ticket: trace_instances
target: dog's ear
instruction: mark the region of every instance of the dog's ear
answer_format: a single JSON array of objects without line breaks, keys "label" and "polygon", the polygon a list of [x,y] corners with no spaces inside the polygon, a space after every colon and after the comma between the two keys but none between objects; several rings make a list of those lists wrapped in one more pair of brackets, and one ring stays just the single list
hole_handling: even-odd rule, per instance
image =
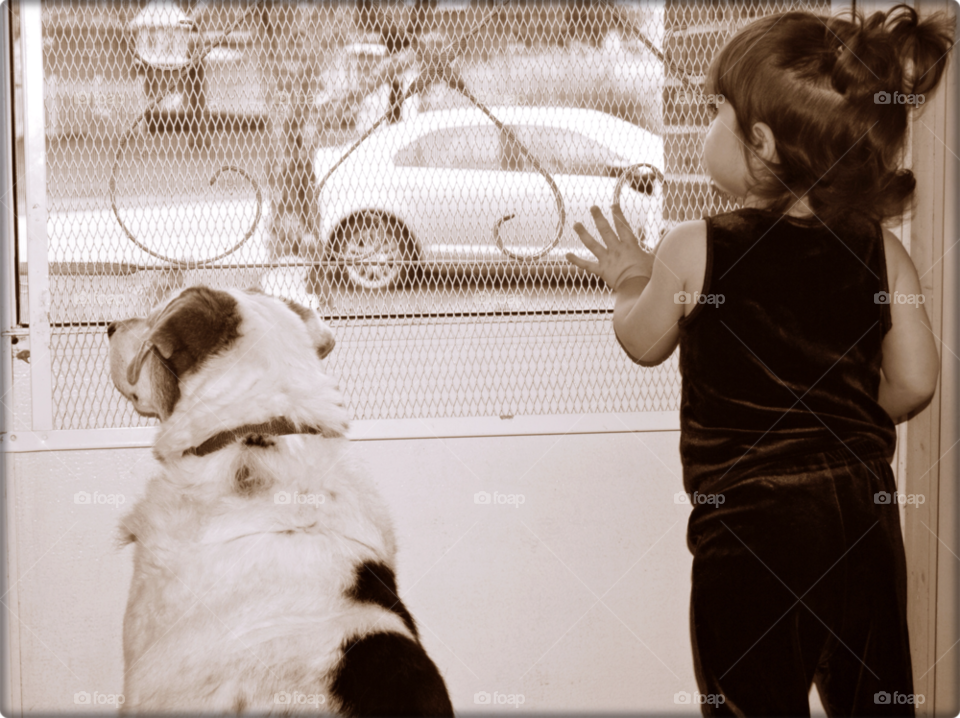
[{"label": "dog's ear", "polygon": [[147,339],[143,343],[135,358],[128,367],[128,383],[136,385],[144,363],[151,352],[155,351],[165,360],[165,364],[179,379],[198,366],[204,359],[231,344],[239,335],[238,329],[241,319],[237,302],[230,294],[202,286],[187,288],[168,304],[154,322]]},{"label": "dog's ear", "polygon": [[140,347],[136,356],[127,367],[127,381],[131,386],[135,386],[139,380],[143,365],[150,352],[153,350],[149,337],[142,342]]},{"label": "dog's ear", "polygon": [[299,316],[306,326],[315,350],[320,359],[324,358],[335,348],[335,339],[333,333],[327,325],[321,321],[318,315],[315,311],[289,299],[282,298],[283,302],[295,313]]}]

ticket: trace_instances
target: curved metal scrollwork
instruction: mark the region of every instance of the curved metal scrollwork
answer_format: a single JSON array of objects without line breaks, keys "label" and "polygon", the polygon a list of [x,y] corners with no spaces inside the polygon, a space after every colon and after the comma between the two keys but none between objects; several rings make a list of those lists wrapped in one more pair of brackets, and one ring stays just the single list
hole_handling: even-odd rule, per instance
[{"label": "curved metal scrollwork", "polygon": [[[613,206],[622,211],[620,204],[620,198],[624,185],[633,177],[637,176],[638,172],[641,168],[652,170],[653,175],[656,180],[662,183],[664,180],[664,176],[661,170],[652,164],[642,162],[627,167],[622,171],[614,188],[613,199]],[[645,241],[645,237],[641,237],[641,243],[644,247],[648,248]]]},{"label": "curved metal scrollwork", "polygon": [[[211,186],[216,183],[224,172],[235,172],[245,178],[255,188],[257,201],[256,215],[251,226],[238,243],[225,252],[215,257],[202,260],[184,260],[163,255],[152,250],[139,241],[123,221],[118,210],[116,198],[116,182],[122,157],[131,138],[139,126],[149,114],[157,109],[170,91],[155,98],[143,111],[124,133],[118,145],[109,183],[109,193],[112,211],[119,225],[129,240],[147,254],[177,267],[199,267],[213,263],[235,252],[252,237],[259,223],[262,212],[262,192],[260,186],[250,174],[241,168],[233,166],[222,166],[209,181]],[[208,43],[188,61],[180,65],[164,67],[166,71],[177,72],[177,81],[191,70],[197,67],[209,53],[223,42],[250,14],[258,5],[253,3],[234,23],[231,27],[214,40]],[[170,82],[170,87],[175,88],[179,82]]]}]

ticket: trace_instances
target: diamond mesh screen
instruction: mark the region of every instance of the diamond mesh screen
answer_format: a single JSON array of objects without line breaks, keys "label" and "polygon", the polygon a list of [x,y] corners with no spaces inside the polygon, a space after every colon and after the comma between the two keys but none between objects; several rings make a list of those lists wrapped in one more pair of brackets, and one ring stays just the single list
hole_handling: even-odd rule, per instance
[{"label": "diamond mesh screen", "polygon": [[[610,292],[565,262],[565,251],[584,251],[572,229],[594,203],[608,209],[623,173],[621,203],[630,221],[651,245],[675,223],[718,210],[699,161],[707,109],[695,92],[714,53],[730,34],[759,15],[797,6],[790,2],[477,3],[459,2],[242,3],[157,0],[149,3],[42,3],[54,410],[56,429],[146,425],[109,385],[105,325],[113,319],[145,313],[162,298],[190,284],[260,288],[317,308],[336,332],[338,345],[327,361],[359,419],[449,417],[677,410],[680,398],[675,356],[659,368],[639,369],[622,353],[612,333]],[[19,317],[27,323],[26,275],[22,275]]]}]

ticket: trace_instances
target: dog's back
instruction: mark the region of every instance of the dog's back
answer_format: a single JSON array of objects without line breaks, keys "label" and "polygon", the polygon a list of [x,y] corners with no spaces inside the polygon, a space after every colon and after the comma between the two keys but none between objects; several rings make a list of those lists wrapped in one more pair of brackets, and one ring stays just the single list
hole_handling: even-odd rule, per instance
[{"label": "dog's back", "polygon": [[126,711],[229,712],[335,712],[350,715],[453,715],[444,681],[420,643],[416,625],[397,594],[394,570],[395,545],[389,517],[376,491],[350,456],[344,433],[348,416],[333,382],[323,375],[319,359],[332,349],[332,337],[312,311],[258,294],[189,289],[160,312],[111,330],[112,375],[119,389],[144,413],[157,415],[162,421],[155,452],[165,468],[123,522],[124,539],[135,544],[135,566],[124,629]]}]

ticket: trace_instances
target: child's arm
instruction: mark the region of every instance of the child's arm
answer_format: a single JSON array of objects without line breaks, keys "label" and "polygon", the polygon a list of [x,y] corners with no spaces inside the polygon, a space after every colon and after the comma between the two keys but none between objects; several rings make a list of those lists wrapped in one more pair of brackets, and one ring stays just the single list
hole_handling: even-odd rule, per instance
[{"label": "child's arm", "polygon": [[685,315],[685,304],[679,301],[677,295],[686,290],[686,280],[689,268],[696,265],[696,251],[705,255],[706,230],[704,221],[683,222],[664,236],[656,248],[651,278],[643,285],[641,280],[626,280],[617,292],[614,313],[614,330],[622,346],[635,362],[643,366],[655,366],[666,360],[673,352],[679,341],[678,321]]},{"label": "child's arm", "polygon": [[[926,311],[922,303],[920,281],[914,264],[900,241],[889,230],[884,230],[884,246],[886,257],[892,327],[885,336],[882,345],[883,357],[878,401],[896,423],[904,421],[927,405],[935,392],[939,373],[939,360],[936,343]],[[896,301],[903,297],[909,301]]]},{"label": "child's arm", "polygon": [[[689,235],[694,234],[703,222],[688,222],[679,226],[665,236],[658,245],[656,253],[650,253],[639,246],[623,215],[614,208],[615,231],[597,208],[591,210],[604,246],[597,243],[581,224],[577,223],[574,227],[584,244],[599,259],[598,263],[587,262],[571,254],[567,255],[568,260],[580,267],[600,276],[615,290],[614,331],[623,348],[635,362],[644,366],[654,366],[668,358],[675,348],[679,338],[677,323],[684,313],[684,304],[677,301],[676,295],[684,289],[684,267],[690,251]],[[705,241],[705,227],[701,232]]]}]

